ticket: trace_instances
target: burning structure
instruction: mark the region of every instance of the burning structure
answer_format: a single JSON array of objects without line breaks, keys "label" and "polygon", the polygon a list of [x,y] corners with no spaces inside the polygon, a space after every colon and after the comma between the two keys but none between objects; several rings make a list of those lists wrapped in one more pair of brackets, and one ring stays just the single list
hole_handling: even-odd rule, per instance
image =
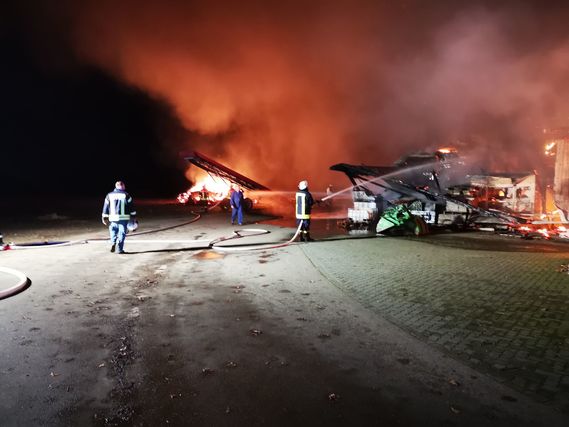
[{"label": "burning structure", "polygon": [[[232,186],[236,185],[245,190],[252,191],[268,191],[268,188],[222,164],[200,153],[194,151],[183,154],[184,159],[206,172],[207,176],[199,180],[187,191],[178,195],[177,199],[180,203],[185,204],[189,203],[207,208],[219,205],[226,210],[229,206],[228,197],[230,194]],[[251,210],[257,201],[247,197],[245,199],[245,210]]]},{"label": "burning structure", "polygon": [[431,153],[417,153],[402,158],[392,166],[384,167],[342,164],[335,164],[329,169],[345,173],[354,186],[352,193],[355,208],[348,210],[348,228],[371,228],[375,226],[377,232],[411,231],[417,234],[424,233],[428,227],[449,227],[457,229],[473,226],[490,225],[495,228],[515,227],[534,217],[541,206],[541,197],[536,173],[473,175],[454,149],[444,148]]},{"label": "burning structure", "polygon": [[564,128],[548,129],[544,130],[545,138],[545,155],[551,157],[555,158],[554,166],[553,189],[553,203],[561,212],[563,216],[562,220],[566,221],[568,217],[569,207],[569,127],[562,127]]},{"label": "burning structure", "polygon": [[482,207],[486,209],[495,209],[507,212],[524,217],[530,218],[540,213],[541,209],[541,192],[538,186],[538,176],[535,172],[509,173],[499,173],[488,175],[473,175],[469,176],[469,180],[466,199],[473,205]]}]

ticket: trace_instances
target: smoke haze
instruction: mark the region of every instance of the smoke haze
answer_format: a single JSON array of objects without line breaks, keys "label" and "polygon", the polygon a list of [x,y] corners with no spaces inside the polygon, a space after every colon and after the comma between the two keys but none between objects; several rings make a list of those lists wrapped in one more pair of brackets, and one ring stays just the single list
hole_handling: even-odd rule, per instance
[{"label": "smoke haze", "polygon": [[261,1],[228,2],[148,1],[74,1],[54,12],[44,4],[42,26],[56,25],[80,62],[97,65],[119,79],[169,103],[190,136],[186,145],[164,141],[166,150],[197,149],[269,187],[286,189],[307,178],[317,188],[345,180],[327,168],[335,163],[389,164],[405,153],[453,144],[484,160],[483,168],[503,171],[537,168],[542,150],[541,128],[566,123],[569,116],[566,93],[569,88],[569,42],[565,7],[549,1],[546,9],[540,2],[444,1],[335,1],[286,2],[276,5]]}]

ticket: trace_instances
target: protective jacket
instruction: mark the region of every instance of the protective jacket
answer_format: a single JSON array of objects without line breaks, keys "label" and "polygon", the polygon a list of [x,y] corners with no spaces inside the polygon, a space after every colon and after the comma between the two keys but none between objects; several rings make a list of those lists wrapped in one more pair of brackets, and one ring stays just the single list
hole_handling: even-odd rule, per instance
[{"label": "protective jacket", "polygon": [[306,189],[304,190],[299,190],[296,194],[296,219],[310,219],[311,209],[314,202],[313,198],[310,192]]},{"label": "protective jacket", "polygon": [[102,213],[102,217],[105,218],[112,222],[116,222],[124,220],[128,221],[132,216],[136,216],[136,212],[134,206],[132,198],[125,190],[116,189],[115,190],[107,194],[103,207]]}]

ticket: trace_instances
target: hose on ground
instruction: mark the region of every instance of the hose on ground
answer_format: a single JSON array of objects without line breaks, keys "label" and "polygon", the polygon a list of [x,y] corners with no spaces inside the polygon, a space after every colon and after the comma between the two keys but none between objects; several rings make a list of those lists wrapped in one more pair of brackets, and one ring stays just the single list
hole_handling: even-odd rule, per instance
[{"label": "hose on ground", "polygon": [[[208,248],[222,252],[233,252],[274,249],[284,247],[290,245],[298,236],[300,232],[302,223],[300,223],[295,233],[289,241],[273,245],[266,245],[251,247],[250,245],[246,246],[235,247],[219,246],[220,243],[241,238],[269,234],[270,231],[263,229],[240,229],[233,231],[232,235],[227,237],[223,236],[210,240],[205,239],[193,240],[139,240],[135,239],[134,242],[145,243],[206,243]],[[18,245],[12,244],[3,246],[1,250],[14,249],[40,249],[48,247],[58,247],[90,243],[105,243],[109,239],[96,238],[92,239],[57,242],[43,242],[23,244]],[[0,267],[0,271],[14,276],[18,279],[18,283],[5,290],[0,290],[0,299],[7,298],[16,294],[28,286],[31,282],[29,278],[20,271],[4,267]],[[152,233],[171,229],[192,223],[200,219],[201,215],[191,212],[196,216],[192,220],[176,225],[134,234],[132,236]]]},{"label": "hose on ground", "polygon": [[[34,249],[42,249],[48,247],[59,247],[98,242],[104,242],[108,241],[108,237],[102,238],[96,238],[57,242],[37,242],[22,244],[17,244],[11,243],[0,248],[0,250],[11,250]],[[195,212],[191,212],[195,217],[188,221],[182,223],[156,229],[130,234],[131,237],[153,233],[172,229],[190,224],[200,219],[201,215]]]},{"label": "hose on ground", "polygon": [[[302,223],[300,223],[295,233],[291,239],[285,242],[274,245],[266,245],[253,247],[247,246],[234,247],[220,246],[215,246],[220,243],[228,240],[259,235],[268,234],[269,231],[262,229],[249,229],[235,230],[233,235],[227,238],[221,238],[211,242],[210,247],[216,251],[225,252],[250,251],[255,250],[260,250],[275,249],[287,246],[293,243],[299,234],[300,232]],[[243,235],[239,232],[251,232],[255,234]]]},{"label": "hose on ground", "polygon": [[[235,230],[231,236],[224,236],[212,239],[182,240],[141,240],[135,239],[130,242],[143,243],[181,243],[185,244],[200,243],[206,243],[208,248],[221,252],[233,252],[274,249],[285,247],[293,243],[300,233],[302,223],[300,223],[296,230],[295,234],[287,241],[282,243],[256,246],[249,245],[236,247],[232,246],[220,246],[221,243],[236,239],[247,237],[251,237],[270,233],[270,231],[263,229],[241,229]],[[14,244],[7,245],[3,250],[12,249],[18,250],[25,249],[42,249],[48,247],[58,247],[90,243],[104,243],[108,242],[108,238],[94,238],[90,239],[59,242],[42,242],[23,244],[18,245]],[[194,212],[190,212],[196,216],[191,220],[183,223],[161,228],[138,233],[131,234],[131,237],[168,230],[190,224],[200,219],[201,215]]]},{"label": "hose on ground", "polygon": [[[164,231],[176,228],[190,224],[197,221],[201,218],[201,214],[196,213],[191,210],[191,214],[196,215],[190,220],[182,223],[156,229],[141,232],[137,232],[129,233],[131,237]],[[99,240],[104,241],[109,239],[105,237],[106,238],[96,238],[88,239],[88,241],[95,241]]]},{"label": "hose on ground", "polygon": [[16,284],[6,289],[0,289],[0,299],[7,298],[16,294],[25,288],[30,282],[29,278],[26,275],[19,271],[14,269],[4,267],[0,267],[0,272],[8,274],[14,276],[19,280]]}]

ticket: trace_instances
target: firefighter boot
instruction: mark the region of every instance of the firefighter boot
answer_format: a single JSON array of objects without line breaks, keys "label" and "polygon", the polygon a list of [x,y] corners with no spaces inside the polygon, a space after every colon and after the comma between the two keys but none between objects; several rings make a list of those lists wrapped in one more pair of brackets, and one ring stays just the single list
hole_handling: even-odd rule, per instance
[{"label": "firefighter boot", "polygon": [[314,241],[315,240],[310,237],[310,233],[308,232],[306,232],[305,237],[305,241],[308,242]]},{"label": "firefighter boot", "polygon": [[301,231],[299,235],[300,238],[300,242],[304,242],[305,241],[304,232],[305,231]]}]

